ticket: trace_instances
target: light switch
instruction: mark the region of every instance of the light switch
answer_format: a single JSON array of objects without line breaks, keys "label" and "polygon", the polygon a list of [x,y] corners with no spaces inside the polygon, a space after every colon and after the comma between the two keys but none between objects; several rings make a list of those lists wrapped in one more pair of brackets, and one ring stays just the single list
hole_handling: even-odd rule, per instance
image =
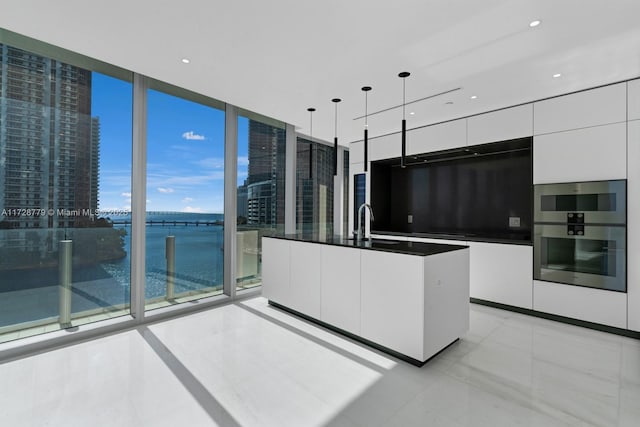
[{"label": "light switch", "polygon": [[520,217],[509,217],[509,227],[514,227],[512,228],[520,227]]},{"label": "light switch", "polygon": [[413,215],[409,214],[408,217],[408,224],[412,224],[413,222]]}]

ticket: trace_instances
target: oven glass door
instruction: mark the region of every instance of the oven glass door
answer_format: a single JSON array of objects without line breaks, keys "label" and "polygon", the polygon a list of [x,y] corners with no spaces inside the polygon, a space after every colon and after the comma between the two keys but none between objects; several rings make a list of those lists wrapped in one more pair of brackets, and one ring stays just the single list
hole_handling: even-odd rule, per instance
[{"label": "oven glass door", "polygon": [[608,226],[596,226],[584,225],[584,235],[568,235],[568,225],[535,225],[534,232],[534,278],[540,280],[571,284],[615,291],[626,292],[626,231],[624,227]]}]

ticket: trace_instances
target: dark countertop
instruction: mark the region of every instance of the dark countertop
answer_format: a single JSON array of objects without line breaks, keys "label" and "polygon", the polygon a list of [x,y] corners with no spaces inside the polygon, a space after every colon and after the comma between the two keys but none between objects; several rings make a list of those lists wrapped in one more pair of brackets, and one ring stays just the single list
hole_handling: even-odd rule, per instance
[{"label": "dark countertop", "polygon": [[455,240],[475,242],[496,243],[518,245],[532,246],[531,236],[529,235],[498,233],[494,233],[486,235],[464,234],[430,233],[419,233],[399,232],[387,231],[371,230],[371,234],[391,236],[413,237],[420,238],[427,238],[451,240]]},{"label": "dark countertop", "polygon": [[298,234],[281,235],[263,236],[268,237],[302,242],[323,244],[336,246],[379,251],[410,255],[423,256],[427,256],[457,250],[468,248],[468,246],[433,243],[412,242],[395,240],[381,239],[371,239],[361,242],[357,242],[353,239],[346,238],[341,236],[328,236],[322,239],[318,235]]}]

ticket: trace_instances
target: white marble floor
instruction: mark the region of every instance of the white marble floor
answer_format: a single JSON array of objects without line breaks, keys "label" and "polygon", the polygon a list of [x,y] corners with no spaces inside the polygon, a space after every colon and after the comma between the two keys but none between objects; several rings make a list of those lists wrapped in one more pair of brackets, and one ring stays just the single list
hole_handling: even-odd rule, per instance
[{"label": "white marble floor", "polygon": [[264,299],[256,298],[14,361],[0,364],[0,426],[279,426],[564,426],[640,426],[640,341],[481,306],[471,305],[471,332],[421,369],[411,366],[269,307]]}]

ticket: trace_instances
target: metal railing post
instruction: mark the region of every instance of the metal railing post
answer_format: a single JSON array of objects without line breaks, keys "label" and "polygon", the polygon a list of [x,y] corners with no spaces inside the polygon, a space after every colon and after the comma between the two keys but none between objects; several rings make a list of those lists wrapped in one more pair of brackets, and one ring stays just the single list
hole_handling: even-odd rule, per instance
[{"label": "metal railing post", "polygon": [[175,277],[175,236],[166,236],[165,254],[167,263],[166,274],[166,300],[173,300],[175,296],[174,297]]},{"label": "metal railing post", "polygon": [[59,323],[61,327],[66,328],[71,326],[71,299],[72,293],[71,289],[72,283],[72,240],[61,240],[59,243],[59,262],[58,266],[59,270]]}]

